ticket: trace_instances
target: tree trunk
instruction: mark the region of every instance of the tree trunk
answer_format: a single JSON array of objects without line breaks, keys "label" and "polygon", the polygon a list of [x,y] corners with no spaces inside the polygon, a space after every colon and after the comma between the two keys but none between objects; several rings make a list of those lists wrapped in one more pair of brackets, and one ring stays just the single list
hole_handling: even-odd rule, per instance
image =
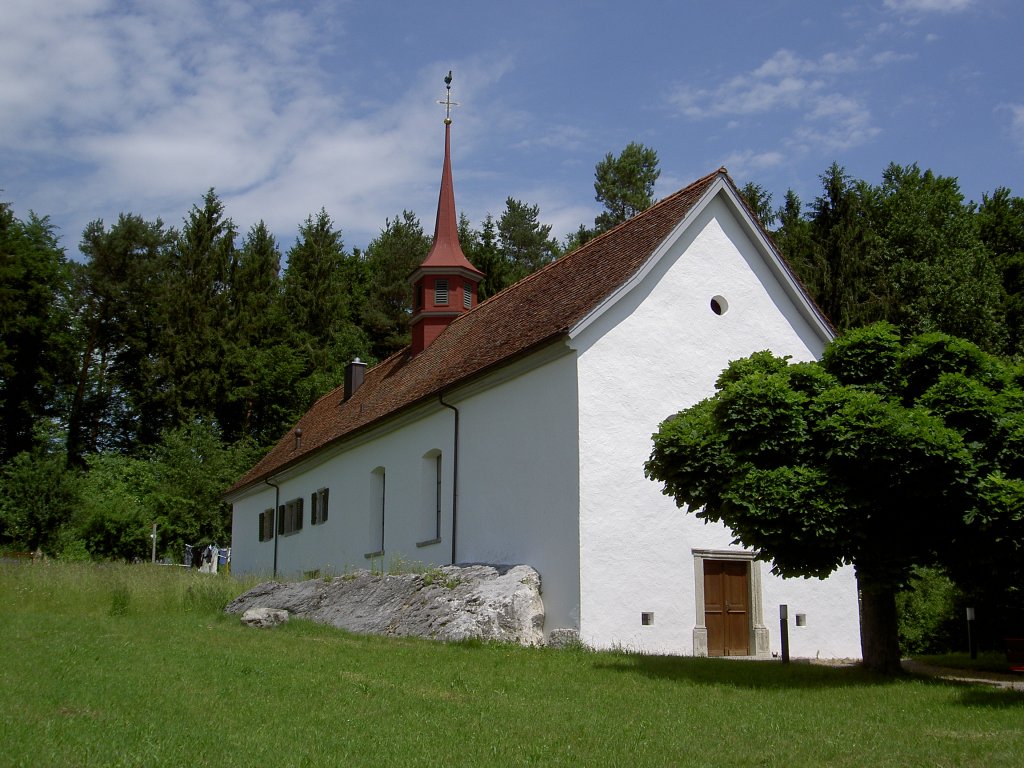
[{"label": "tree trunk", "polygon": [[872,583],[870,579],[858,572],[857,577],[861,603],[861,645],[864,666],[874,672],[893,675],[902,673],[898,638],[895,591],[891,586]]}]

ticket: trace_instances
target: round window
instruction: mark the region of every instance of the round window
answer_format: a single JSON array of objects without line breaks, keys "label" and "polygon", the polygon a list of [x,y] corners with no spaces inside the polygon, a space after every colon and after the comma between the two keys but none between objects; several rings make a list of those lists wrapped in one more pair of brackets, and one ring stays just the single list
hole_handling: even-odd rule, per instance
[{"label": "round window", "polygon": [[717,315],[724,315],[728,309],[728,303],[724,297],[720,295],[715,295],[710,301],[710,309]]}]

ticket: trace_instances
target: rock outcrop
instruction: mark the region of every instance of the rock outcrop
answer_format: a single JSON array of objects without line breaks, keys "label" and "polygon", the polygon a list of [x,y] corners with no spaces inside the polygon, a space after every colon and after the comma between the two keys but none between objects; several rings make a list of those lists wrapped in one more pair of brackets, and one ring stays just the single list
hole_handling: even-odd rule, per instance
[{"label": "rock outcrop", "polygon": [[437,567],[423,573],[391,575],[360,571],[327,579],[322,578],[296,583],[269,582],[258,585],[232,601],[224,610],[228,613],[243,613],[254,608],[269,608],[287,611],[292,616],[304,618],[359,633],[399,636],[418,636],[447,641],[470,639],[543,645],[544,608],[540,593],[540,575],[530,566],[463,565]]}]

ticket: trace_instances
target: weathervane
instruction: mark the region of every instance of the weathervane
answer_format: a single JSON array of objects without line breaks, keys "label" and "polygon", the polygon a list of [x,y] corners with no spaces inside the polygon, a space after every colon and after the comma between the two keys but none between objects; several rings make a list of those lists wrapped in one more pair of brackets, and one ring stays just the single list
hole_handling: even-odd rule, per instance
[{"label": "weathervane", "polygon": [[450,69],[444,80],[447,92],[446,95],[446,99],[442,101],[440,99],[437,103],[444,105],[446,108],[446,116],[444,122],[446,125],[450,125],[452,121],[450,116],[452,107],[459,106],[459,103],[451,101],[451,92],[452,72]]}]

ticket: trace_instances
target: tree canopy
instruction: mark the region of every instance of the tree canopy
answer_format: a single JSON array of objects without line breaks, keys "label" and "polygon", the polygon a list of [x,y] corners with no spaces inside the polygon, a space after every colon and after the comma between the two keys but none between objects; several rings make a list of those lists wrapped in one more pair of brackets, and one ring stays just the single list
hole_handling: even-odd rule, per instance
[{"label": "tree canopy", "polygon": [[617,157],[609,153],[595,166],[595,199],[605,206],[605,210],[595,218],[595,232],[599,234],[645,210],[653,204],[653,190],[660,173],[656,151],[638,142],[630,142]]},{"label": "tree canopy", "polygon": [[798,197],[791,190],[777,213],[776,243],[826,315],[840,331],[881,320],[891,321],[907,333],[942,331],[967,338],[992,352],[1016,351],[1020,344],[1015,320],[1007,331],[1007,318],[1021,300],[1014,257],[1017,240],[996,233],[1021,232],[1020,206],[1015,214],[1007,193],[984,203],[980,212],[964,201],[957,180],[909,165],[890,164],[883,172],[880,185],[854,179],[836,162],[819,177],[822,191],[805,213]]},{"label": "tree canopy", "polygon": [[[149,536],[127,510],[141,465],[159,463],[157,448],[184,430],[203,424],[227,449],[254,443],[266,447],[285,433],[311,403],[340,383],[344,365],[356,355],[372,364],[407,344],[411,273],[431,244],[414,213],[406,210],[388,222],[365,250],[346,249],[340,225],[323,208],[297,224],[298,236],[285,254],[262,221],[244,233],[234,224],[217,192],[209,188],[175,227],[128,212],[108,224],[96,219],[80,235],[81,262],[67,259],[55,229],[45,216],[16,217],[11,205],[0,202],[0,472],[6,487],[26,503],[10,501],[0,517],[0,546],[61,551],[65,537],[77,538],[96,557],[122,556]],[[890,165],[877,185],[851,178],[837,162],[820,177],[821,193],[807,206],[790,190],[774,215],[771,192],[752,182],[741,190],[763,224],[776,227],[775,240],[815,299],[842,331],[879,319],[893,321],[905,336],[932,330],[963,335],[992,353],[1024,353],[1024,202],[1002,186],[976,204],[963,201],[956,180],[911,166]],[[486,274],[478,293],[482,300],[562,255],[538,206],[509,196],[500,215],[487,215],[477,228],[461,216],[458,231],[465,256]],[[599,157],[594,174],[595,199],[604,207],[591,228],[584,222],[565,241],[570,249],[651,205],[658,172],[655,150],[633,141],[620,152]],[[102,504],[103,488],[123,488],[123,506]],[[1017,486],[992,484],[989,496],[1009,499]],[[183,530],[215,530],[213,525],[190,525]],[[91,516],[81,514],[87,498]]]},{"label": "tree canopy", "polygon": [[964,565],[983,553],[988,568],[1001,573],[1006,589],[998,598],[1005,604],[1018,603],[1022,586],[1019,550],[1024,544],[1024,463],[1020,449],[1024,433],[1024,391],[1021,370],[962,339],[935,332],[904,338],[892,324],[880,323],[847,333],[827,346],[821,362],[792,363],[765,351],[731,363],[717,380],[715,395],[667,419],[659,428],[645,473],[663,484],[663,491],[701,519],[725,523],[739,542],[772,562],[772,571],[783,576],[825,577],[844,564],[854,565],[862,597],[862,647],[866,666],[883,671],[899,670],[894,594],[907,585],[914,566],[942,565],[969,584],[978,574]]}]

